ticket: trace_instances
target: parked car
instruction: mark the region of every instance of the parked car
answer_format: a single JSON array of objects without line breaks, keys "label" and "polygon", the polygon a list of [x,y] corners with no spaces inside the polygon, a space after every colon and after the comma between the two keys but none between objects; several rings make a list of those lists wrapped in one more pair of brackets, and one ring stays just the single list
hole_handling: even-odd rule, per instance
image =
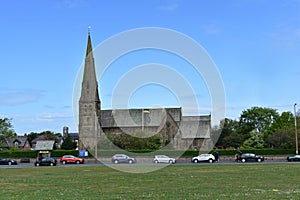
[{"label": "parked car", "polygon": [[136,162],[136,159],[132,157],[128,156],[124,154],[115,154],[114,156],[113,154],[112,161],[112,162],[116,164],[121,163],[127,163],[131,164]]},{"label": "parked car", "polygon": [[65,155],[60,158],[60,162],[63,164],[71,163],[76,164],[82,164],[84,163],[84,159],[82,158],[77,157],[72,155]]},{"label": "parked car", "polygon": [[264,161],[264,157],[260,155],[258,155],[251,153],[244,153],[238,158],[239,160],[239,161],[243,162],[243,163],[251,161],[254,162],[260,162]]},{"label": "parked car", "polygon": [[201,154],[195,157],[192,157],[191,162],[197,163],[200,162],[207,162],[211,163],[215,162],[215,158],[214,155],[210,154]]},{"label": "parked car", "polygon": [[153,160],[154,163],[167,163],[174,164],[176,162],[175,158],[172,158],[165,155],[155,155],[155,158]]},{"label": "parked car", "polygon": [[292,155],[287,157],[287,161],[291,162],[294,161],[300,161],[300,155]]},{"label": "parked car", "polygon": [[9,158],[1,158],[0,161],[0,165],[17,165],[17,161]]},{"label": "parked car", "polygon": [[34,164],[36,166],[56,166],[57,162],[56,158],[49,157],[47,158],[42,158],[41,160],[37,160]]}]

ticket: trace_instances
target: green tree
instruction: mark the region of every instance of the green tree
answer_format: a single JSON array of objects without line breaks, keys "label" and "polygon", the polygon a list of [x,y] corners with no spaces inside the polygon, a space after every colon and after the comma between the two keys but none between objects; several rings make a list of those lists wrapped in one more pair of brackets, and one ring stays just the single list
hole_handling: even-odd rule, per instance
[{"label": "green tree", "polygon": [[[162,145],[162,139],[160,135],[153,135],[153,133],[151,133],[144,131],[140,131],[142,132],[137,132],[133,134],[119,133],[113,134],[115,133],[106,133],[106,137],[109,139],[103,140],[99,144],[101,148],[114,148],[110,144],[111,142],[115,145],[122,149],[129,150],[155,150],[159,149]],[[148,137],[145,136],[150,136]]]},{"label": "green tree", "polygon": [[276,120],[273,125],[272,128],[273,133],[269,134],[266,140],[268,147],[277,148],[291,148],[295,147],[294,122],[294,117],[292,113],[290,112],[283,112]]},{"label": "green tree", "polygon": [[11,119],[5,118],[1,118],[0,121],[0,145],[1,147],[6,138],[15,137],[16,135],[16,134],[11,123]]},{"label": "green tree", "polygon": [[[239,147],[242,143],[244,140],[242,135],[238,135],[237,128],[238,130],[239,125],[238,121],[226,118],[220,122],[220,127],[213,127],[212,130],[212,137],[217,147],[225,147],[223,148],[230,147]],[[221,128],[222,126],[222,130],[220,130]]]},{"label": "green tree", "polygon": [[243,142],[242,148],[246,149],[250,149],[254,148],[256,149],[260,149],[264,147],[264,144],[263,135],[258,133],[256,130],[254,130],[250,132],[250,138],[249,138]]},{"label": "green tree", "polygon": [[40,135],[37,133],[32,132],[28,134],[27,137],[28,140],[31,146],[32,146],[32,141],[38,137]]},{"label": "green tree", "polygon": [[252,131],[256,131],[258,135],[259,135],[263,138],[263,142],[268,136],[269,135],[274,133],[274,127],[273,125],[279,116],[279,115],[275,109],[269,108],[256,107],[252,107],[251,109],[244,110],[241,115],[239,121],[240,125],[238,131],[241,133],[247,134],[245,138],[246,140],[253,136],[251,134]]},{"label": "green tree", "polygon": [[62,146],[61,144],[61,149],[67,150],[71,150],[76,149],[76,141],[75,143],[69,135],[63,140]]}]

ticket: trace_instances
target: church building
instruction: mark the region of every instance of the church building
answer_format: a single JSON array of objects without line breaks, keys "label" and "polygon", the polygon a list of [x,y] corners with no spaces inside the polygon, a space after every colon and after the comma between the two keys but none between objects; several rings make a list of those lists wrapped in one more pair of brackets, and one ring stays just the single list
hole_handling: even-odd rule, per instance
[{"label": "church building", "polygon": [[99,140],[104,133],[112,133],[116,134],[123,133],[133,133],[139,131],[148,131],[160,135],[162,139],[162,144],[170,144],[172,148],[177,150],[198,149],[203,149],[211,143],[211,115],[191,116],[182,116],[182,107],[172,108],[156,108],[126,109],[104,110],[101,109],[101,101],[99,97],[98,84],[92,46],[90,33],[88,33],[88,37],[82,84],[81,94],[79,102],[79,149],[95,149],[99,144]]}]

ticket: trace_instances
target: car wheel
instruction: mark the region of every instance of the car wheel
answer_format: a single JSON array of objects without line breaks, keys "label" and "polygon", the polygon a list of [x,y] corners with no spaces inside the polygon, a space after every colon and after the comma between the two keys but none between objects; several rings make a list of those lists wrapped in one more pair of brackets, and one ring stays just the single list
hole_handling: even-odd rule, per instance
[{"label": "car wheel", "polygon": [[40,164],[38,163],[36,163],[37,168]]},{"label": "car wheel", "polygon": [[80,161],[76,161],[76,164],[80,164]]},{"label": "car wheel", "polygon": [[198,163],[198,160],[196,159],[192,162],[197,163]]},{"label": "car wheel", "polygon": [[208,160],[209,163],[213,163],[213,160],[211,159]]},{"label": "car wheel", "polygon": [[259,157],[257,160],[257,162],[261,162],[262,161]]},{"label": "car wheel", "polygon": [[63,161],[62,164],[65,165],[66,163],[66,161]]},{"label": "car wheel", "polygon": [[9,162],[8,161],[8,165],[11,165],[13,163]]},{"label": "car wheel", "polygon": [[115,160],[114,163],[117,164],[120,162],[117,160]]},{"label": "car wheel", "polygon": [[158,164],[158,160],[154,160],[154,163],[157,164]]},{"label": "car wheel", "polygon": [[246,162],[246,159],[243,158],[242,160],[241,158],[241,162],[244,163]]},{"label": "car wheel", "polygon": [[131,164],[134,162],[131,160],[128,161],[130,165]]},{"label": "car wheel", "polygon": [[50,162],[50,166],[53,166],[55,164],[51,163]]},{"label": "car wheel", "polygon": [[168,163],[173,164],[173,161],[171,160],[168,161],[170,162]]}]

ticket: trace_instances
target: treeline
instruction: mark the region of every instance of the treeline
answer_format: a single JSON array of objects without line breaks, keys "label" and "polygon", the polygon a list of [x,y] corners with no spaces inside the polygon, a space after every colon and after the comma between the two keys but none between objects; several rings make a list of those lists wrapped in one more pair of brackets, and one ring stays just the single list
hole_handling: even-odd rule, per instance
[{"label": "treeline", "polygon": [[[258,149],[266,148],[285,149],[291,149],[295,148],[295,126],[294,122],[295,116],[290,112],[283,112],[280,114],[275,110],[277,109],[258,107],[253,107],[243,111],[240,116],[238,120],[224,119],[220,124],[220,126],[212,128],[212,137],[217,147],[222,148],[231,148]],[[296,118],[298,123],[299,117],[297,114]]]}]

